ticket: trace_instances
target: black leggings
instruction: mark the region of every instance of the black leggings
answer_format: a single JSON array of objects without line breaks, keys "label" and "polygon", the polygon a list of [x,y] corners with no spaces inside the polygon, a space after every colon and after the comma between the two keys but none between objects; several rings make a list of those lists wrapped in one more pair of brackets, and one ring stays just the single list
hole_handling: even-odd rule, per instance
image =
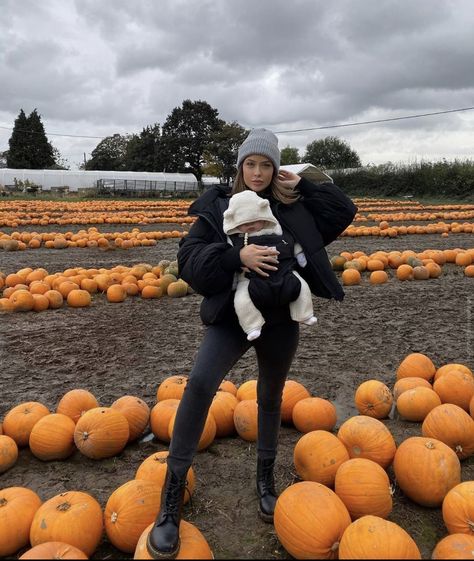
[{"label": "black leggings", "polygon": [[260,337],[251,342],[246,339],[246,335],[236,321],[206,327],[206,331],[178,409],[169,450],[168,464],[175,473],[185,473],[192,463],[205,422],[209,408],[221,382],[238,360],[254,345],[257,357],[259,372],[257,386],[258,416],[258,429],[257,452],[261,459],[275,458],[276,454],[281,417],[280,411],[282,394],[287,375],[298,345],[299,333],[299,323],[290,320],[279,323],[264,325]]}]

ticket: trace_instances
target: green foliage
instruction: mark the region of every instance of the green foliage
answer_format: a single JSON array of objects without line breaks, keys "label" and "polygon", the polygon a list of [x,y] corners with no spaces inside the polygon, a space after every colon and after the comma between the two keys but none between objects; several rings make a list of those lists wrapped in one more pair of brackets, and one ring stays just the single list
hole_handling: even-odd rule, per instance
[{"label": "green foliage", "polygon": [[124,169],[131,171],[145,171],[152,172],[163,171],[166,164],[161,148],[161,131],[159,123],[155,123],[154,125],[145,127],[139,135],[132,135],[127,143],[124,161]]},{"label": "green foliage", "polygon": [[213,134],[221,128],[222,122],[218,117],[218,110],[213,108],[206,101],[198,101],[184,100],[181,107],[175,107],[164,123],[162,130],[162,143],[163,155],[166,162],[166,171],[173,172],[183,172],[190,171],[196,175],[199,182],[202,176],[202,166],[204,162],[204,153],[211,140]]},{"label": "green foliage", "polygon": [[377,166],[372,166],[349,172],[333,172],[332,177],[335,183],[347,193],[351,195],[375,197],[388,197],[411,196],[418,198],[454,199],[472,199],[474,191],[474,162],[470,160],[449,162],[444,159],[440,162],[423,162],[419,164],[407,165],[395,165],[391,163]]},{"label": "green foliage", "polygon": [[219,176],[224,182],[228,184],[231,178],[235,176],[237,170],[236,167],[238,149],[249,132],[236,122],[228,123],[221,121],[220,128],[211,134],[211,139],[204,154],[205,164],[203,170],[209,175]]},{"label": "green foliage", "polygon": [[350,145],[345,141],[336,137],[329,136],[323,139],[316,140],[307,145],[303,161],[324,169],[356,168],[361,166],[361,162],[357,152],[351,149]]},{"label": "green foliage", "polygon": [[29,194],[36,195],[37,192],[41,190],[39,185],[28,179],[24,180],[19,180],[16,178],[14,178],[14,183],[16,190],[24,192]]},{"label": "green foliage", "polygon": [[126,135],[114,134],[114,135],[104,138],[91,153],[92,158],[86,162],[85,169],[88,170],[98,170],[121,171],[125,170],[125,158],[127,151],[127,147],[130,137]]},{"label": "green foliage", "polygon": [[287,165],[296,164],[300,163],[299,153],[297,148],[288,146],[287,146],[281,150],[281,165]]}]

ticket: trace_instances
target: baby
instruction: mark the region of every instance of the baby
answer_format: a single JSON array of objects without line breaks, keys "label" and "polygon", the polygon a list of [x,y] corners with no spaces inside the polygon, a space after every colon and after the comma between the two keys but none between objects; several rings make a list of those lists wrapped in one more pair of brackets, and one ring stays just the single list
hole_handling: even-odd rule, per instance
[{"label": "baby", "polygon": [[263,277],[254,271],[243,271],[237,274],[237,280],[234,306],[239,322],[249,341],[254,340],[260,336],[265,320],[259,309],[289,305],[291,319],[311,326],[318,321],[313,312],[311,291],[305,280],[293,269],[296,263],[305,268],[307,262],[301,246],[295,242],[290,234],[283,235],[281,227],[271,210],[268,200],[260,197],[253,191],[247,190],[232,196],[228,208],[224,213],[224,230],[230,243],[237,247],[253,244],[275,247],[279,252],[278,270],[269,272],[269,277]]}]

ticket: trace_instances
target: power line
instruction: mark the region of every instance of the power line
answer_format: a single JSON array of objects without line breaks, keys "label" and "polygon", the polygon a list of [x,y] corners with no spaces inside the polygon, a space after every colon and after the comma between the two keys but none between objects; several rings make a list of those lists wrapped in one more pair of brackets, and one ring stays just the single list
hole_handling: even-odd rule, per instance
[{"label": "power line", "polygon": [[409,119],[445,114],[450,113],[460,112],[473,110],[474,107],[468,107],[466,108],[462,108],[419,114],[390,118],[348,123],[333,125],[328,125],[317,127],[290,130],[274,131],[277,134],[287,134],[292,133],[326,129],[339,128],[353,126],[357,126],[369,124],[379,123]]},{"label": "power line", "polygon": [[[286,134],[319,130],[339,128],[372,124],[396,121],[446,114],[474,110],[474,107],[467,107],[465,108],[461,108],[425,113],[389,118],[354,122],[305,128],[288,130],[274,131],[275,134]],[[60,133],[46,133],[47,136],[55,136],[75,138],[94,139],[102,139],[106,138],[105,136],[79,135]],[[17,129],[21,132],[26,132],[30,134],[43,134],[39,132],[22,129]],[[0,129],[13,130],[13,127],[11,127],[0,125]]]}]

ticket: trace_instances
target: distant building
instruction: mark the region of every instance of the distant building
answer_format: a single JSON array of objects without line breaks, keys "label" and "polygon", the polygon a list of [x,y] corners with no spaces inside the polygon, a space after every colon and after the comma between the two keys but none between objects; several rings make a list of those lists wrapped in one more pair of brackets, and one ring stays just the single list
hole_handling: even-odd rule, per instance
[{"label": "distant building", "polygon": [[331,176],[321,170],[312,164],[308,163],[301,163],[299,164],[284,165],[279,169],[290,171],[305,178],[314,183],[333,182]]}]

